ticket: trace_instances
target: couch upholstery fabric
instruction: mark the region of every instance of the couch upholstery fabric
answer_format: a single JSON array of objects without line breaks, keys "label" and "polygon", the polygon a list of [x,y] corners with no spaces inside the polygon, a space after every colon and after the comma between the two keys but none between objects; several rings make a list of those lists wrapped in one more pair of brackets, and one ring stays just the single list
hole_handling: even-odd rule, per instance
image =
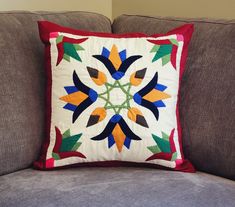
[{"label": "couch upholstery fabric", "polygon": [[194,164],[197,169],[218,175],[230,178],[235,179],[235,111],[235,50],[235,21],[224,21],[192,19],[163,18],[153,17],[123,15],[114,20],[112,27],[113,33],[140,32],[149,34],[158,33],[164,33],[180,25],[190,22],[195,23],[195,30],[189,48],[189,52],[185,71],[182,82],[180,108],[181,120],[183,131],[183,140],[184,152],[187,158]]},{"label": "couch upholstery fabric", "polygon": [[99,32],[111,32],[111,27],[109,19],[101,15],[87,12],[60,12],[56,13],[42,12],[35,13],[29,12],[4,12],[0,14],[0,53],[1,57],[0,66],[0,75],[1,79],[0,90],[0,104],[1,102],[0,112],[0,174],[3,174],[27,167],[37,158],[44,135],[44,127],[45,119],[44,115],[45,95],[45,79],[43,51],[44,47],[39,38],[37,26],[37,20],[45,19],[65,26],[72,27],[77,29],[94,31]]},{"label": "couch upholstery fabric", "polygon": [[202,207],[229,207],[234,206],[235,200],[235,182],[230,180],[199,172],[194,174],[160,170],[139,168],[75,168],[71,169],[46,172],[29,169],[2,176],[0,179],[0,206],[5,207],[24,207],[28,206],[33,207],[45,206],[50,207],[66,207],[64,206],[75,207],[79,206],[86,207],[121,207],[126,206],[141,207],[145,206],[152,207],[181,207],[185,206]]}]

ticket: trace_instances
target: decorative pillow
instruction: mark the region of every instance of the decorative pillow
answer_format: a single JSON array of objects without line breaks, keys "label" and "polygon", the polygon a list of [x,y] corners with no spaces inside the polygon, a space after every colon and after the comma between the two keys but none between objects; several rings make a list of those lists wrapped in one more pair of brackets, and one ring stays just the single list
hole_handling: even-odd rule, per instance
[{"label": "decorative pillow", "polygon": [[180,82],[184,69],[188,46],[193,30],[193,25],[187,24],[164,35],[157,34],[152,36],[141,34],[129,34],[119,35],[87,32],[70,29],[45,21],[39,21],[40,36],[45,46],[47,81],[47,135],[39,161],[35,162],[35,167],[41,169],[48,169],[81,163],[103,163],[109,161],[115,162],[120,161],[151,164],[151,166],[162,166],[181,171],[194,172],[194,167],[183,157],[181,138],[181,129],[179,119],[178,106]]}]

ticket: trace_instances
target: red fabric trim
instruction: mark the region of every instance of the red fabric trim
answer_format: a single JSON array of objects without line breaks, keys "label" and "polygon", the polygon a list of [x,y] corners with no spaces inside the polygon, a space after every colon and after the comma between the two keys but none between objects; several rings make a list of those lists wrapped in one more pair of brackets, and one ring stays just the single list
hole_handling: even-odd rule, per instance
[{"label": "red fabric trim", "polygon": [[[34,162],[34,167],[39,168],[46,168],[46,160],[47,150],[49,146],[50,142],[50,137],[51,119],[51,99],[52,81],[51,63],[50,46],[49,41],[48,44],[45,45],[45,65],[47,82],[46,89],[46,121],[45,119],[46,125],[46,136],[43,143],[41,151],[41,155],[38,160]],[[46,31],[42,30],[41,31],[39,27],[40,35],[45,35]]]},{"label": "red fabric trim", "polygon": [[[101,161],[82,163],[78,163],[64,166],[43,168],[37,168],[35,165],[34,167],[39,170],[46,171],[60,170],[64,169],[68,169],[72,167],[138,167],[158,169],[165,170],[178,171],[190,173],[195,172],[188,169],[188,165],[186,162],[186,165],[182,165],[181,168],[170,168],[154,164],[148,163],[140,163],[124,161],[112,160],[114,161]],[[49,160],[50,162],[52,161],[50,160]],[[187,159],[186,161],[188,162]]]},{"label": "red fabric trim", "polygon": [[[50,33],[55,32],[59,32],[70,33],[75,35],[86,36],[93,36],[111,38],[127,38],[150,37],[156,37],[174,34],[181,35],[183,36],[184,43],[182,53],[180,65],[179,90],[186,60],[189,41],[190,41],[193,31],[193,24],[188,24],[184,25],[173,30],[164,35],[160,34],[155,34],[150,36],[145,34],[140,33],[120,34],[99,33],[83,31],[72,29],[65,27],[46,21],[39,21],[38,24],[41,39],[45,45],[45,59],[47,79],[46,96],[46,138],[42,147],[42,152],[39,160],[34,163],[34,167],[38,169],[44,170],[48,170],[46,166],[46,159],[47,151],[50,141],[51,115],[51,101],[52,79],[51,67],[50,46],[49,40],[50,38]],[[182,147],[182,135],[180,123],[179,112],[179,92],[176,110],[177,121],[178,135],[180,150],[182,157],[182,161],[178,162],[174,170],[186,172],[195,172],[195,169],[189,161],[184,159]],[[165,169],[170,169],[155,164],[141,163],[133,163],[121,161],[101,161],[103,162],[82,163],[61,167],[59,168],[66,168],[70,166],[127,166],[138,166],[151,167]]]},{"label": "red fabric trim", "polygon": [[93,32],[78,30],[73,29],[61,26],[48,21],[38,21],[38,23],[40,35],[41,40],[45,43],[49,43],[50,35],[50,33],[55,32],[59,32],[70,33],[75,35],[86,36],[93,36],[111,38],[127,38],[146,37],[150,37],[147,35],[142,33],[138,33],[120,34],[105,33],[99,32]]},{"label": "red fabric trim", "polygon": [[175,29],[168,33],[166,34],[171,34],[175,32],[178,34],[179,34],[183,35],[184,41],[184,43],[181,56],[180,69],[179,84],[178,93],[178,97],[176,109],[177,124],[178,132],[178,138],[180,149],[181,154],[183,162],[180,165],[176,164],[176,168],[174,169],[182,171],[184,170],[188,172],[195,172],[195,168],[193,166],[188,160],[184,159],[183,147],[182,138],[182,130],[180,120],[179,110],[180,94],[181,82],[185,68],[185,66],[188,50],[188,46],[194,30],[194,26],[191,24],[187,24],[183,26]]},{"label": "red fabric trim", "polygon": [[191,162],[186,159],[185,158],[181,164],[176,166],[175,169],[177,171],[192,173],[195,173],[196,171],[194,167],[191,163]]}]

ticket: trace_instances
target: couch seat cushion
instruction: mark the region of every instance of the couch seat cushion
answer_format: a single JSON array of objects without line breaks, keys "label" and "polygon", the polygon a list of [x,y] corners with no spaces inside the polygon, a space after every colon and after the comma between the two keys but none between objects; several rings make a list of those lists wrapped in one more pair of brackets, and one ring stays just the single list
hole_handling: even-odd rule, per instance
[{"label": "couch seat cushion", "polygon": [[183,207],[181,206],[206,207],[229,207],[234,206],[235,200],[235,182],[230,180],[199,172],[193,174],[142,168],[124,167],[117,167],[115,168],[77,168],[53,171],[37,171],[30,169],[20,171],[0,177],[0,206],[5,207],[28,207],[26,206],[35,207],[43,206],[52,207],[63,207],[67,206],[72,207],[76,207],[80,206],[85,207],[100,207],[134,206],[163,207]]}]

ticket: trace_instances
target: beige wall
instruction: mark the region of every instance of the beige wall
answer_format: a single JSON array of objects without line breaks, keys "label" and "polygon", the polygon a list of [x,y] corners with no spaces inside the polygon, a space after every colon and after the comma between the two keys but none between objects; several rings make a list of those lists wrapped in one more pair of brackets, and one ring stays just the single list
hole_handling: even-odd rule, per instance
[{"label": "beige wall", "polygon": [[189,17],[200,17],[221,18],[228,19],[232,18],[235,19],[235,0],[113,0],[112,11],[114,18],[123,13],[128,14],[136,14],[162,16],[168,16]]},{"label": "beige wall", "polygon": [[100,13],[110,18],[112,18],[112,0],[0,0],[0,11],[19,10],[40,11],[38,10],[53,11],[64,11],[68,10],[79,11],[90,11]]},{"label": "beige wall", "polygon": [[235,0],[0,0],[0,11],[19,10],[25,10],[36,11],[43,10],[54,11],[77,10],[88,11],[100,13],[112,19],[123,13],[128,14],[136,14],[162,16],[194,17],[226,18],[228,19],[232,18],[235,19]]}]

